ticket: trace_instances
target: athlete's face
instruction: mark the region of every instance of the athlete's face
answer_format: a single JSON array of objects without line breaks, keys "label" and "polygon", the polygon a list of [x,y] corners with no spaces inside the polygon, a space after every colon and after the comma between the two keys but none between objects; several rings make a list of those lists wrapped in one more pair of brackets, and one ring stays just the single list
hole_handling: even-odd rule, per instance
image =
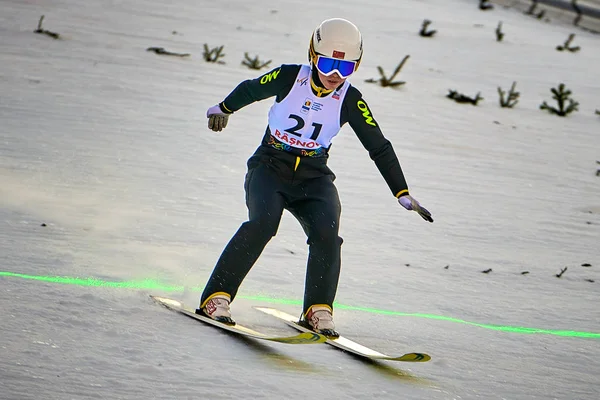
[{"label": "athlete's face", "polygon": [[320,71],[317,70],[320,81],[322,82],[325,88],[329,90],[333,90],[335,89],[345,81],[345,78],[343,78],[336,72],[328,76],[323,75]]}]

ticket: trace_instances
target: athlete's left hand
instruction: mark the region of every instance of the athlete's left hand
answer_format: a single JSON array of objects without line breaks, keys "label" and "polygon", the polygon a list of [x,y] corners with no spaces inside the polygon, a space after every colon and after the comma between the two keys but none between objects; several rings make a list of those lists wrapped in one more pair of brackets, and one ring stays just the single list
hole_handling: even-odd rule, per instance
[{"label": "athlete's left hand", "polygon": [[404,195],[398,199],[398,202],[406,209],[410,211],[415,211],[425,220],[431,223],[434,222],[430,212],[425,208],[421,206],[419,202],[410,195]]}]

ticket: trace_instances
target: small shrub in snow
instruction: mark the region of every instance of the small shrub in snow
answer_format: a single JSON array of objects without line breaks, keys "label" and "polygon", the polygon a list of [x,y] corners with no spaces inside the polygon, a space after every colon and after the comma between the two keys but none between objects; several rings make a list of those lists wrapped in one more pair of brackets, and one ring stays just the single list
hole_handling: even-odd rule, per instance
[{"label": "small shrub in snow", "polygon": [[502,108],[513,108],[517,104],[520,93],[515,91],[516,83],[514,81],[508,93],[508,94],[499,87],[498,86],[498,91],[500,98],[499,102]]},{"label": "small shrub in snow", "polygon": [[161,47],[150,47],[145,50],[148,51],[155,52],[156,54],[163,55],[173,56],[182,57],[187,57],[191,55],[188,53],[177,53],[168,51]]},{"label": "small shrub in snow", "polygon": [[268,66],[272,61],[273,60],[266,61],[268,62],[263,62],[259,61],[259,57],[257,55],[254,59],[250,58],[247,52],[244,53],[245,59],[241,63],[251,69],[254,69],[259,70],[263,68]]},{"label": "small shrub in snow", "polygon": [[530,7],[527,12],[525,12],[526,15],[530,15],[533,16],[538,19],[542,19],[543,18],[545,14],[545,10],[540,10],[542,11],[537,12],[537,8],[539,0],[532,0],[532,3]]},{"label": "small shrub in snow", "polygon": [[381,66],[378,66],[377,68],[382,78],[377,79],[373,79],[373,78],[365,80],[365,82],[372,83],[379,83],[383,87],[396,87],[407,83],[403,81],[394,81],[395,76],[399,73],[403,66],[410,56],[406,55],[396,68],[391,76],[387,78]]},{"label": "small shrub in snow", "polygon": [[578,105],[580,104],[570,97],[572,92],[570,90],[566,89],[564,84],[560,82],[558,88],[552,88],[550,89],[553,94],[553,99],[557,101],[558,108],[553,107],[548,105],[545,100],[540,106],[540,109],[545,110],[553,114],[564,117],[574,111],[578,111]]},{"label": "small shrub in snow", "polygon": [[583,13],[579,6],[578,7],[577,2],[576,0],[572,0],[571,3],[572,6],[576,14],[576,16],[573,22],[573,24],[577,26],[583,16]]},{"label": "small shrub in snow", "polygon": [[479,5],[479,9],[482,10],[486,11],[487,10],[493,9],[493,5],[491,4],[489,4],[489,0],[480,0]]},{"label": "small shrub in snow", "polygon": [[53,38],[54,39],[59,39],[60,35],[57,33],[46,30],[42,28],[42,23],[45,17],[46,16],[42,15],[39,20],[37,29],[33,31],[35,32],[34,33],[40,34],[44,34]]},{"label": "small shrub in snow", "polygon": [[481,98],[479,91],[477,94],[474,99],[470,97],[453,90],[449,90],[447,97],[454,100],[459,103],[469,103],[475,106],[477,105],[480,100],[483,100],[482,96]]},{"label": "small shrub in snow", "polygon": [[433,37],[437,31],[435,30],[427,30],[428,26],[430,25],[432,21],[425,19],[422,24],[421,31],[420,29],[419,35],[423,37]]},{"label": "small shrub in snow", "polygon": [[560,45],[555,48],[559,51],[563,51],[566,50],[570,52],[576,52],[580,50],[580,46],[571,47],[570,45],[575,36],[575,34],[570,34],[565,42],[561,47]]},{"label": "small shrub in snow", "polygon": [[215,63],[224,64],[224,62],[219,60],[219,59],[224,57],[226,55],[222,53],[224,46],[224,45],[210,49],[210,51],[208,46],[205,42],[204,46],[204,50],[203,55],[205,61]]},{"label": "small shrub in snow", "polygon": [[496,40],[499,42],[503,40],[505,34],[502,31],[502,21],[500,21],[495,31],[496,33]]}]

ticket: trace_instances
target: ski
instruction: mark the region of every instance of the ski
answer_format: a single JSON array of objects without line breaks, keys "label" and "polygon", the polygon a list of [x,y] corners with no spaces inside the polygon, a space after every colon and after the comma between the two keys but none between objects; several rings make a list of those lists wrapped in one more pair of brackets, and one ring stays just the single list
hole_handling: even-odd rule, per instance
[{"label": "ski", "polygon": [[[411,362],[424,362],[428,361],[432,358],[424,353],[407,353],[397,357],[386,355],[359,344],[340,335],[340,338],[332,339],[327,338],[326,343],[333,346],[358,356],[374,360],[398,361]],[[273,308],[263,307],[253,307],[258,310],[282,320],[288,325],[302,332],[309,333],[312,331],[298,324],[297,325],[298,318],[294,316]]]},{"label": "ski", "polygon": [[272,336],[266,335],[236,323],[236,325],[228,325],[214,320],[208,317],[196,314],[194,311],[188,308],[181,302],[176,300],[158,296],[150,295],[152,299],[166,308],[194,319],[222,329],[231,332],[252,338],[257,339],[288,344],[311,344],[322,343],[326,341],[325,336],[312,332],[306,332],[292,336]]}]

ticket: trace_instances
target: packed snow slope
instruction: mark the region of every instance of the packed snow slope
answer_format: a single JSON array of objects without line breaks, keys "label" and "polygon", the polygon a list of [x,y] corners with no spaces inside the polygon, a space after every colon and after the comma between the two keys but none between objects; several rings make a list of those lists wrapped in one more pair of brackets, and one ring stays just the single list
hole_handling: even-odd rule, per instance
[{"label": "packed snow slope", "polygon": [[[0,399],[334,399],[600,399],[600,177],[596,176],[600,152],[600,36],[561,22],[539,20],[509,7],[480,12],[475,0],[302,2],[106,0],[0,0]],[[205,110],[223,99],[239,82],[265,73],[241,65],[245,53],[271,65],[306,62],[308,40],[316,24],[332,16],[353,20],[364,33],[364,58],[352,81],[362,92],[384,132],[396,148],[413,196],[433,213],[433,225],[399,206],[349,126],[344,127],[332,145],[330,162],[342,200],[343,263],[335,316],[340,333],[392,356],[415,350],[432,355],[430,363],[367,363],[325,345],[297,346],[243,340],[183,317],[152,303],[148,294],[174,297],[193,307],[224,245],[246,217],[243,187],[246,161],[261,141],[271,100],[253,104],[232,115],[226,130],[217,134],[207,129]],[[296,315],[300,310],[307,253],[306,239],[298,223],[286,212],[278,232],[248,276],[232,309],[236,320],[265,333],[289,334],[291,329],[251,308],[255,305],[275,306]],[[563,119],[538,108],[544,102],[556,106],[550,91],[563,82],[580,108]],[[388,76],[407,54],[409,58],[395,80],[407,82],[395,89],[364,81],[379,78],[379,65]],[[515,108],[500,108],[498,86],[507,91],[514,81],[520,96]],[[460,104],[446,97],[450,90],[484,99],[476,105]],[[223,47],[223,64],[204,61],[204,47]],[[572,32],[578,52],[556,51]],[[417,34],[426,18],[437,34],[426,39]],[[161,55],[146,50],[151,46],[188,56]],[[33,34],[43,14],[42,28],[61,35]],[[505,38],[497,43],[494,31],[501,20]]]}]

